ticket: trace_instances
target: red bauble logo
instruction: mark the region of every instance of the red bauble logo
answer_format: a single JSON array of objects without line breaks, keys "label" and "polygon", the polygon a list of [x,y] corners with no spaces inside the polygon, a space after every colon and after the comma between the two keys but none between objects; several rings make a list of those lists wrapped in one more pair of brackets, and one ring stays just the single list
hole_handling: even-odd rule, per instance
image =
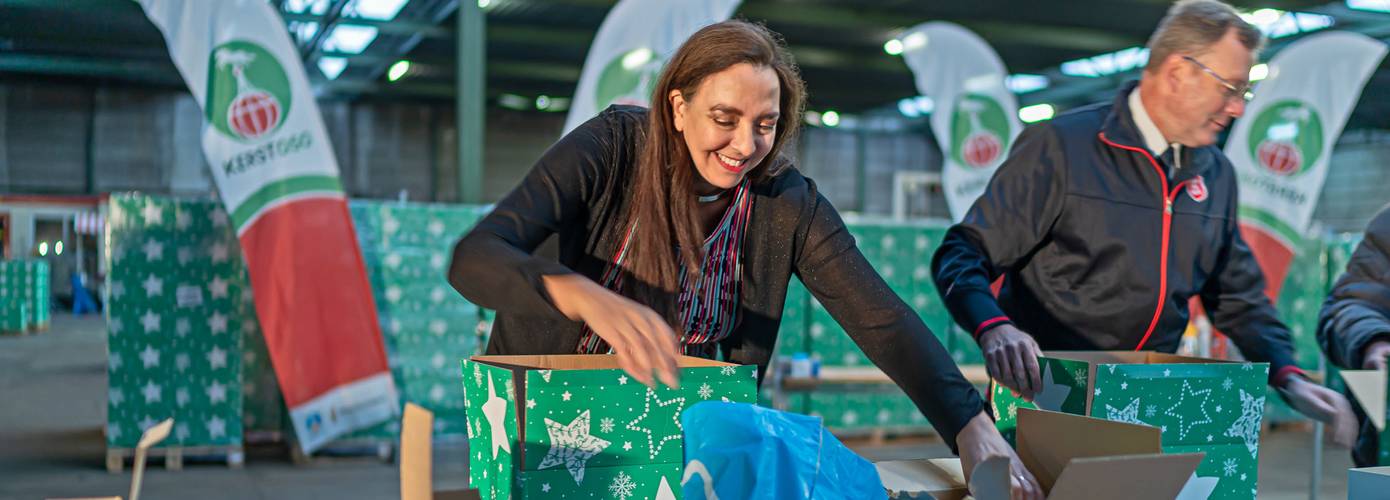
[{"label": "red bauble logo", "polygon": [[1261,143],[1257,149],[1258,160],[1262,166],[1274,173],[1287,176],[1299,172],[1303,163],[1303,154],[1292,142],[1267,140]]},{"label": "red bauble logo", "polygon": [[989,166],[998,158],[1002,151],[1002,144],[998,137],[988,132],[976,132],[968,137],[964,145],[963,158],[970,167],[981,168]]},{"label": "red bauble logo", "polygon": [[271,131],[275,130],[281,119],[281,107],[279,101],[270,93],[259,90],[252,90],[238,95],[229,106],[227,114],[228,126],[244,139],[255,139]]}]

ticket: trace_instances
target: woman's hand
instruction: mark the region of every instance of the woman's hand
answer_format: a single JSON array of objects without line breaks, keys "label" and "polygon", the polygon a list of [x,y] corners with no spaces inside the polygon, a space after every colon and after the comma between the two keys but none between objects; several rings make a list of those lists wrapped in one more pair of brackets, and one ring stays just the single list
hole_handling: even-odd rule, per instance
[{"label": "woman's hand", "polygon": [[543,276],[543,282],[554,306],[569,319],[586,323],[590,329],[612,347],[620,367],[636,380],[649,387],[654,387],[653,372],[669,387],[678,387],[676,335],[664,318],[648,307],[615,293],[579,274]]},{"label": "woman's hand", "polygon": [[995,457],[1008,457],[1010,464],[1011,498],[1015,500],[1043,500],[1042,489],[1034,477],[1021,462],[1014,451],[1003,438],[995,427],[992,419],[983,411],[969,421],[965,428],[961,430],[956,440],[963,471],[968,484],[975,467],[987,459]]}]

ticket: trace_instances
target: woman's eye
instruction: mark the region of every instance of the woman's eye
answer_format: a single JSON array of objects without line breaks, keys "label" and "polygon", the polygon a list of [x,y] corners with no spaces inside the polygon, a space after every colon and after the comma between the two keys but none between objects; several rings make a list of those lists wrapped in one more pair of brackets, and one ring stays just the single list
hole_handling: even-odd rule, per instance
[{"label": "woman's eye", "polygon": [[716,124],[727,127],[735,125],[734,124],[734,122],[729,120],[715,119]]}]

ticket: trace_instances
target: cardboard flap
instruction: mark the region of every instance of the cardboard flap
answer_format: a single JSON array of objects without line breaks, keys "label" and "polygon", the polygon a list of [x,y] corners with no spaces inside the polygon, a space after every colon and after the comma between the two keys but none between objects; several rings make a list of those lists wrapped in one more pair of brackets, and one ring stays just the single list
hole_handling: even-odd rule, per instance
[{"label": "cardboard flap", "polygon": [[884,488],[900,496],[919,497],[924,494],[936,499],[959,500],[969,494],[959,459],[926,459],[880,462],[875,464]]},{"label": "cardboard flap", "polygon": [[173,419],[169,418],[147,429],[143,434],[137,445],[137,449],[148,449],[153,446],[166,439],[170,432],[174,423]]},{"label": "cardboard flap", "polygon": [[1169,364],[1176,363],[1199,364],[1230,364],[1239,363],[1236,361],[1226,360],[1188,356],[1157,352],[1148,352],[1148,363],[1155,364]]},{"label": "cardboard flap", "polygon": [[1385,429],[1386,416],[1387,384],[1387,372],[1383,370],[1344,370],[1340,373],[1354,397],[1361,405],[1377,430],[1381,431]]},{"label": "cardboard flap", "polygon": [[1100,364],[1141,364],[1147,362],[1147,353],[1131,351],[1044,351],[1043,357],[1077,361]]},{"label": "cardboard flap", "polygon": [[1161,455],[1156,454],[1079,458],[1070,462],[1049,492],[1048,500],[1076,500],[1102,498],[1122,498],[1126,500],[1170,500],[1176,498],[1205,455],[1201,453]]},{"label": "cardboard flap", "polygon": [[1062,474],[1069,463],[1078,458],[1161,453],[1161,430],[1155,427],[1047,411],[1018,408],[1017,450],[1019,457],[1045,490],[1050,490]]},{"label": "cardboard flap", "polygon": [[969,489],[977,500],[1010,500],[1012,496],[1010,462],[1007,457],[992,457],[976,465],[969,483]]},{"label": "cardboard flap", "polygon": [[[470,360],[496,366],[517,369],[542,369],[561,370],[584,369],[620,369],[616,355],[596,354],[584,355],[572,354],[570,355],[496,355],[474,356]],[[735,364],[688,356],[678,356],[677,361],[679,368],[739,366]]]},{"label": "cardboard flap", "polygon": [[430,500],[432,496],[432,433],[433,417],[432,412],[413,403],[406,403],[404,412],[400,437],[399,459],[401,500]]}]

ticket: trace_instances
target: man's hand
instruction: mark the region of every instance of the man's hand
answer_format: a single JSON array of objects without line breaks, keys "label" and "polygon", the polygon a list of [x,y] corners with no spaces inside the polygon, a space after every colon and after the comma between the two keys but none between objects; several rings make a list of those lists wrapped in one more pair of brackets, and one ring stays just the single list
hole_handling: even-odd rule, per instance
[{"label": "man's hand", "polygon": [[1043,354],[1035,340],[1029,335],[1010,324],[1004,324],[988,330],[980,336],[980,345],[985,358],[989,376],[997,382],[1020,394],[1026,401],[1032,401],[1035,394],[1042,389],[1041,372],[1037,358]]},{"label": "man's hand", "polygon": [[1386,368],[1387,364],[1387,357],[1390,357],[1390,340],[1381,340],[1372,342],[1364,347],[1362,368],[1365,369],[1377,370]]},{"label": "man's hand", "polygon": [[1293,408],[1306,416],[1323,422],[1329,426],[1327,430],[1335,444],[1344,447],[1351,447],[1354,443],[1359,429],[1350,404],[1341,394],[1311,382],[1301,377],[1294,376],[1289,378],[1281,390]]}]

